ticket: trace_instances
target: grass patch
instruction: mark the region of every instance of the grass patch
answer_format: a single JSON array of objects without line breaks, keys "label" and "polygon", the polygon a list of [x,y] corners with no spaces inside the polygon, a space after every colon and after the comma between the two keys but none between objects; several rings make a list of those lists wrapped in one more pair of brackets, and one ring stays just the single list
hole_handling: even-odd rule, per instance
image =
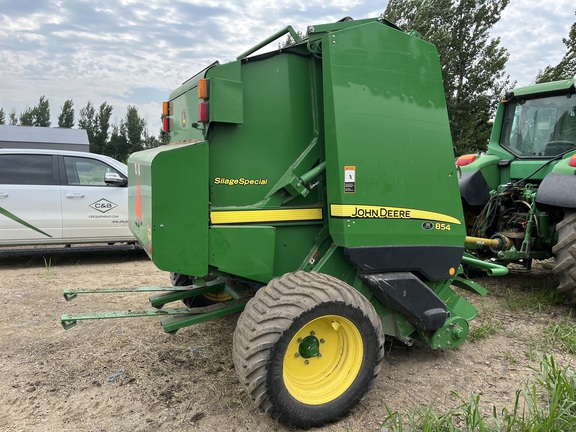
[{"label": "grass patch", "polygon": [[561,322],[551,323],[546,327],[544,334],[544,338],[546,346],[554,347],[570,354],[576,354],[576,325],[572,322],[571,317],[563,319]]},{"label": "grass patch", "polygon": [[423,411],[404,417],[386,407],[388,416],[384,421],[380,430],[386,432],[422,431],[423,432],[451,431],[509,432],[564,431],[576,430],[576,381],[573,369],[569,367],[561,368],[557,365],[553,356],[541,356],[535,383],[517,391],[514,407],[510,410],[506,408],[498,409],[494,406],[489,414],[483,414],[480,405],[480,395],[473,395],[468,401],[455,394],[462,403],[440,416],[432,405]]},{"label": "grass patch", "polygon": [[514,289],[507,289],[503,291],[504,302],[504,306],[511,311],[527,311],[537,313],[549,311],[551,307],[563,304],[565,298],[555,287],[545,284],[544,286],[535,288],[533,287],[523,287],[522,290]]},{"label": "grass patch", "polygon": [[476,342],[498,333],[502,330],[504,326],[502,322],[503,321],[493,320],[490,317],[477,326],[471,329],[468,336],[468,339],[473,342]]}]

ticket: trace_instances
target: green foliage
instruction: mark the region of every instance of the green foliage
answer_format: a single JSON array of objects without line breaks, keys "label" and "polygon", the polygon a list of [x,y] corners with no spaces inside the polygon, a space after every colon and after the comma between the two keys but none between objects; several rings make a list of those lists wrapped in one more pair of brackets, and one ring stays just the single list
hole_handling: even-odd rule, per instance
[{"label": "green foliage", "polygon": [[4,125],[5,123],[5,113],[3,109],[1,107],[0,110],[0,125]]},{"label": "green foliage", "polygon": [[548,324],[545,330],[545,344],[550,347],[559,349],[570,354],[576,355],[576,326],[570,316],[558,322]]},{"label": "green foliage", "polygon": [[143,145],[144,133],[146,129],[146,121],[139,116],[137,108],[134,106],[128,106],[126,115],[121,125],[121,129],[123,129],[129,146],[129,153],[131,153],[142,150],[144,146]]},{"label": "green foliage", "polygon": [[491,130],[490,120],[495,111],[498,98],[509,84],[509,78],[505,74],[505,67],[508,57],[507,49],[500,47],[500,38],[489,38],[489,31],[500,19],[502,12],[510,0],[460,0],[455,2],[451,0],[390,0],[383,16],[409,31],[416,30],[422,38],[434,44],[438,48],[441,64],[453,141],[457,155],[486,149]]},{"label": "green foliage", "polygon": [[80,116],[78,124],[78,128],[86,130],[88,137],[89,142],[91,148],[94,141],[94,136],[96,128],[96,116],[95,109],[91,101],[88,101],[86,106],[80,110]]},{"label": "green foliage", "polygon": [[502,321],[498,320],[493,320],[489,318],[470,330],[468,337],[470,341],[475,342],[486,338],[492,335],[497,334],[503,329],[503,325]]},{"label": "green foliage", "polygon": [[34,115],[35,121],[34,126],[48,127],[51,125],[50,118],[50,113],[49,102],[44,95],[40,97],[38,105],[34,109]]},{"label": "green foliage", "polygon": [[34,117],[33,110],[32,108],[28,108],[28,109],[21,113],[19,119],[20,125],[25,126],[33,126],[34,124]]},{"label": "green foliage", "polygon": [[50,120],[50,113],[49,102],[44,95],[40,97],[38,105],[32,108],[29,108],[20,114],[19,120],[21,125],[30,126],[34,126],[49,127],[51,123]]},{"label": "green foliage", "polygon": [[467,401],[457,394],[453,393],[460,401],[459,405],[442,415],[438,414],[433,405],[422,412],[418,412],[408,415],[407,419],[386,407],[388,414],[380,430],[392,432],[415,431],[431,432],[442,431],[483,431],[487,432],[506,431],[510,432],[563,431],[576,430],[576,381],[572,367],[560,368],[552,356],[540,356],[539,368],[534,370],[538,375],[534,384],[528,385],[522,390],[517,390],[514,406],[511,411],[507,408],[498,409],[494,406],[489,414],[483,414],[480,405],[480,396],[475,394]]},{"label": "green foliage", "polygon": [[545,283],[542,285],[534,286],[531,279],[521,290],[515,289],[503,289],[502,294],[505,300],[505,307],[512,311],[524,311],[536,313],[541,313],[549,310],[554,306],[560,305],[565,301],[565,297],[556,289],[556,285],[552,283]]},{"label": "green foliage", "polygon": [[94,153],[103,154],[108,141],[110,125],[110,119],[113,109],[114,108],[105,102],[100,105],[98,113],[95,109],[91,101],[88,101],[86,107],[80,110],[80,118],[78,124],[80,129],[85,129],[87,132],[90,145],[90,151]]},{"label": "green foliage", "polygon": [[568,38],[563,38],[562,40],[568,50],[561,61],[555,66],[547,66],[544,70],[540,72],[536,78],[536,83],[540,83],[565,79],[570,79],[576,76],[576,21],[571,27]]},{"label": "green foliage", "polygon": [[70,99],[65,101],[63,106],[61,108],[61,113],[58,118],[58,127],[65,128],[73,128],[75,121],[74,105],[73,101]]},{"label": "green foliage", "polygon": [[12,110],[9,114],[9,125],[17,125],[18,122],[15,110]]}]

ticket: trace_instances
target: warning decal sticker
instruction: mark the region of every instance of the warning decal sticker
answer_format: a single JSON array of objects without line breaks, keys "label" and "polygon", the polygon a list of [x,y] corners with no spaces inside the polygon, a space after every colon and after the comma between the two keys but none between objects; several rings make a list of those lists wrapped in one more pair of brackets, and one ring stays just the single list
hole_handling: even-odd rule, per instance
[{"label": "warning decal sticker", "polygon": [[356,170],[355,166],[345,166],[344,169],[344,192],[347,193],[354,193],[356,190],[355,186],[356,184]]}]

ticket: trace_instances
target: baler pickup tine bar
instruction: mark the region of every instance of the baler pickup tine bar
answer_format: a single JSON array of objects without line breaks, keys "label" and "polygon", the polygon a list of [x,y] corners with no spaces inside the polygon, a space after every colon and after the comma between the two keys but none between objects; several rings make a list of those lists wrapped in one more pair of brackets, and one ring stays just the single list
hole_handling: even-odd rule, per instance
[{"label": "baler pickup tine bar", "polygon": [[[67,302],[73,300],[80,294],[90,294],[113,293],[126,293],[149,292],[180,293],[185,292],[189,292],[194,289],[204,287],[212,287],[213,290],[217,290],[213,285],[220,285],[225,282],[225,278],[218,278],[203,285],[177,286],[165,287],[149,286],[141,287],[123,288],[107,289],[91,290],[69,289],[65,289],[63,293],[64,298]],[[191,296],[196,295],[196,292],[192,295],[188,295]],[[206,291],[210,293],[210,290]],[[186,297],[180,297],[185,299]]]},{"label": "baler pickup tine bar", "polygon": [[161,310],[157,309],[149,310],[136,310],[120,311],[98,312],[75,314],[62,314],[61,319],[61,323],[64,329],[67,330],[73,327],[77,324],[77,321],[85,320],[104,319],[143,317],[152,317],[172,315],[191,315],[191,310],[187,308],[176,308],[174,309],[165,309]]},{"label": "baler pickup tine bar", "polygon": [[161,308],[167,303],[188,298],[197,296],[224,289],[224,286],[226,282],[225,278],[218,278],[207,282],[203,285],[196,285],[173,287],[175,288],[180,288],[176,290],[168,290],[165,292],[149,297],[150,304],[156,308]]},{"label": "baler pickup tine bar", "polygon": [[248,299],[235,299],[203,307],[193,308],[177,308],[142,310],[114,311],[71,314],[62,314],[61,319],[61,323],[64,329],[67,330],[77,325],[77,321],[88,320],[125,318],[146,317],[156,317],[160,316],[167,317],[161,321],[164,331],[168,333],[172,333],[181,328],[216,318],[234,314],[243,310]]},{"label": "baler pickup tine bar", "polygon": [[[201,309],[213,308],[211,311],[200,314],[191,314],[179,316],[171,316],[161,320],[161,324],[165,333],[174,333],[181,328],[186,327],[213,319],[230,315],[240,312],[244,309],[248,299],[235,299],[209,306]],[[192,312],[194,309],[190,309]]]}]

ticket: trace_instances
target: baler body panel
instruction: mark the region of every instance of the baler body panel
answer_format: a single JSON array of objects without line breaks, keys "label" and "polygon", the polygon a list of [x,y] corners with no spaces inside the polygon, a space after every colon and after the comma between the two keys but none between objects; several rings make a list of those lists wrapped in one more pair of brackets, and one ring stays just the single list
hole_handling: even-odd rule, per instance
[{"label": "baler body panel", "polygon": [[129,178],[129,206],[130,228],[157,267],[164,270],[188,274],[206,274],[208,270],[208,217],[209,213],[208,178],[208,143],[201,141],[193,143],[170,145],[135,153],[129,157],[128,166],[131,174]]},{"label": "baler body panel", "polygon": [[330,232],[336,244],[347,248],[364,247],[388,247],[421,248],[426,245],[433,256],[442,253],[437,247],[455,247],[447,270],[459,265],[465,234],[457,177],[454,166],[449,125],[438,56],[435,47],[421,40],[376,22],[325,35],[323,42],[324,110],[326,138],[327,187],[330,221]]},{"label": "baler body panel", "polygon": [[[242,124],[225,123],[213,121],[206,132],[210,147],[210,178],[212,208],[227,207],[253,206],[264,199],[285,173],[314,139],[312,84],[309,71],[310,58],[285,54],[258,61],[243,63],[241,70],[243,93],[250,96],[245,99]],[[219,105],[227,105],[229,101],[219,98],[216,90],[210,94],[210,111],[219,110]],[[306,206],[318,201],[318,193],[311,197],[293,202],[289,206]],[[220,68],[212,68],[207,75],[212,80],[219,77]]]},{"label": "baler body panel", "polygon": [[[200,277],[210,268],[265,283],[272,278],[303,267],[311,250],[329,237],[334,244],[349,250],[346,254],[352,264],[363,271],[414,271],[433,281],[453,276],[462,254],[465,234],[437,50],[431,45],[380,21],[345,22],[339,31],[327,31],[321,39],[322,56],[311,54],[305,42],[288,49],[207,67],[171,94],[171,139],[176,142],[199,137],[206,143],[208,173],[199,185],[179,186],[184,201],[198,203],[199,188],[204,187],[210,209],[196,209],[189,215],[177,248],[159,268]],[[174,171],[185,171],[192,160],[183,157],[174,161]],[[197,226],[193,237],[208,235],[199,242],[188,240],[189,224]],[[198,92],[199,82],[205,78],[209,93]],[[197,267],[190,264],[191,256],[202,257]],[[202,104],[204,119],[193,111]],[[153,258],[159,246],[159,240],[153,242]],[[324,226],[328,226],[322,239],[316,239]]]}]

